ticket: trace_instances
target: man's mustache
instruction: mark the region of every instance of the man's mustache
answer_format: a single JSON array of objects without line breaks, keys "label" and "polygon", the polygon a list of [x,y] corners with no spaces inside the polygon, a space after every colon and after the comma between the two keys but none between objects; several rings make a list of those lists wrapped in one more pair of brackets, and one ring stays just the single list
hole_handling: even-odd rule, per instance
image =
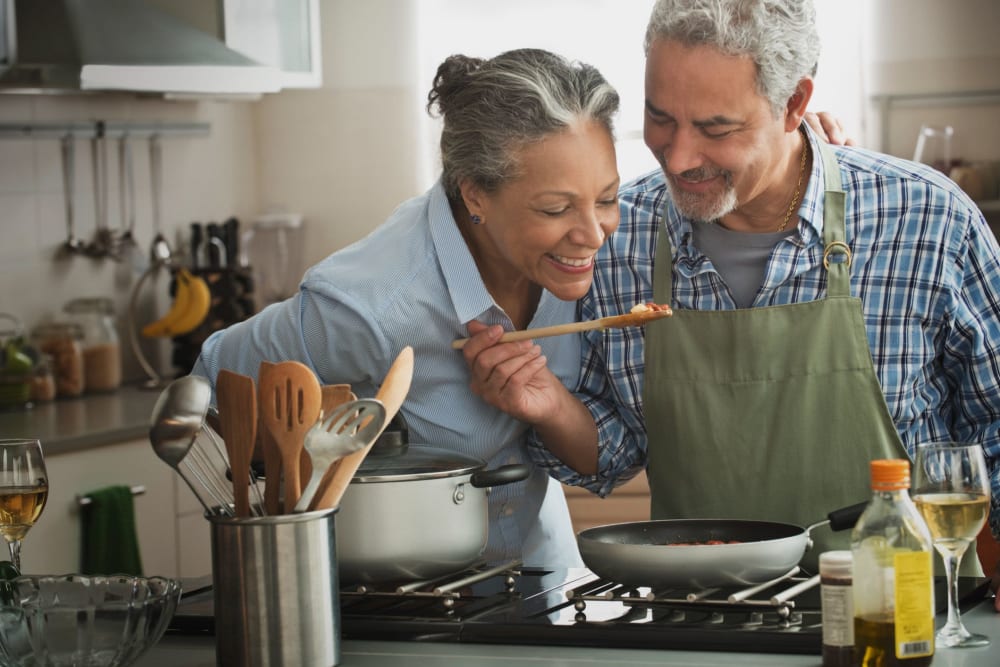
[{"label": "man's mustache", "polygon": [[696,183],[711,179],[723,175],[728,183],[729,179],[729,172],[720,168],[704,166],[684,171],[680,173],[677,177],[690,182]]}]

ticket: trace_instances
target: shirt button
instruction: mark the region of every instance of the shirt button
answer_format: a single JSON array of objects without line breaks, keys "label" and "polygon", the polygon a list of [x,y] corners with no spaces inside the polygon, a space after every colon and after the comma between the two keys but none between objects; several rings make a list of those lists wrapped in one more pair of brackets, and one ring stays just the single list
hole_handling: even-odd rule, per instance
[{"label": "shirt button", "polygon": [[513,515],[514,511],[513,508],[508,507],[503,511],[504,515],[508,517]]}]

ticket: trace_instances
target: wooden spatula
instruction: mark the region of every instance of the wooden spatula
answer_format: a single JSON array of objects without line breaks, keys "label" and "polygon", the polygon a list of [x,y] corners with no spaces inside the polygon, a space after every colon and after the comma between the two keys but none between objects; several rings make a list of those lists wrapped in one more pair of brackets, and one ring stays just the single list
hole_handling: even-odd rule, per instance
[{"label": "wooden spatula", "polygon": [[367,446],[340,459],[333,475],[323,478],[310,509],[327,509],[338,506],[350,482],[377,438],[399,410],[409,390],[412,379],[414,361],[412,348],[408,346],[402,350],[394,361],[375,397],[381,401],[385,407],[386,415],[383,426]]},{"label": "wooden spatula", "polygon": [[221,433],[227,451],[233,484],[235,512],[237,517],[250,517],[249,493],[250,475],[250,466],[257,429],[257,399],[254,381],[251,377],[223,369],[218,374],[216,381],[216,391]]},{"label": "wooden spatula", "polygon": [[268,413],[267,399],[264,393],[265,378],[271,371],[275,364],[264,360],[260,365],[258,373],[258,402],[259,434],[265,473],[264,506],[266,515],[278,515],[281,511],[281,480],[282,474],[281,453],[277,443],[265,423]]},{"label": "wooden spatula", "polygon": [[260,378],[262,402],[259,407],[263,417],[263,423],[277,443],[281,454],[284,489],[283,499],[285,511],[290,511],[296,504],[301,493],[300,463],[305,434],[317,421],[321,407],[321,390],[315,375],[306,365],[295,361],[283,361],[275,364]]}]

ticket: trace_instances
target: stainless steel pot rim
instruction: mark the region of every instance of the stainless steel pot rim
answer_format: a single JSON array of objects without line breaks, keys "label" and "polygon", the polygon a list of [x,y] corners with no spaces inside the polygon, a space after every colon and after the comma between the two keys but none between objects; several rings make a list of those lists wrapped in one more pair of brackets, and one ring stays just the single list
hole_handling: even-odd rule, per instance
[{"label": "stainless steel pot rim", "polygon": [[411,444],[400,453],[383,456],[368,456],[350,483],[360,484],[447,478],[471,474],[485,468],[486,462],[474,457],[442,448],[425,445]]}]

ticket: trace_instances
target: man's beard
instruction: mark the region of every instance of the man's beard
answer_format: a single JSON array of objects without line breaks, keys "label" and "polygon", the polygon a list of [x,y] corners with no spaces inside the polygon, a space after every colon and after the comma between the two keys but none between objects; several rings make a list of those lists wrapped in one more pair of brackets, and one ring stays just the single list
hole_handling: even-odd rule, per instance
[{"label": "man's beard", "polygon": [[714,222],[736,209],[738,205],[737,197],[730,173],[722,169],[703,167],[682,172],[679,177],[693,182],[700,182],[720,175],[724,176],[725,188],[721,194],[717,195],[695,194],[676,186],[674,182],[675,177],[666,172],[666,165],[663,166],[673,203],[684,217],[701,222]]}]

